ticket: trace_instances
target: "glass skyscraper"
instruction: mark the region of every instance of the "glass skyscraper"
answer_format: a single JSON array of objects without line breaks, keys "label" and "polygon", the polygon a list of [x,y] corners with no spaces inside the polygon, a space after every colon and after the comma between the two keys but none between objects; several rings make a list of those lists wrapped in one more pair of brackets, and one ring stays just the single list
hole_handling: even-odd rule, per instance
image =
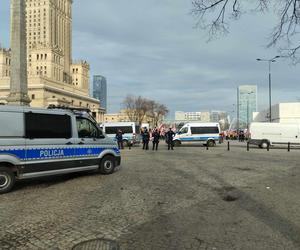
[{"label": "glass skyscraper", "polygon": [[242,85],[238,87],[237,99],[238,97],[238,117],[240,128],[246,128],[248,124],[246,123],[251,123],[253,119],[253,112],[257,112],[257,86],[255,85]]},{"label": "glass skyscraper", "polygon": [[93,98],[100,100],[100,106],[106,110],[107,112],[107,83],[106,78],[100,75],[94,75],[93,80]]}]

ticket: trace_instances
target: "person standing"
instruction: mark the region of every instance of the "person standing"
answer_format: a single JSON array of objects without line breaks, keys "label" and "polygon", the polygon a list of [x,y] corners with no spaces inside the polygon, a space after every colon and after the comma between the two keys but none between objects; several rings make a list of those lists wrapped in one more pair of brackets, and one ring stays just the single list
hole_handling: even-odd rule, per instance
[{"label": "person standing", "polygon": [[118,144],[118,148],[120,149],[124,149],[123,140],[123,132],[121,130],[118,130],[117,134],[116,132],[116,139]]},{"label": "person standing", "polygon": [[175,134],[172,130],[172,128],[169,128],[169,131],[165,134],[167,145],[168,143],[168,150],[174,150],[173,138],[175,135]]},{"label": "person standing", "polygon": [[157,129],[155,129],[152,134],[152,140],[153,146],[152,150],[156,149],[156,151],[158,150],[158,146],[160,138],[160,134]]},{"label": "person standing", "polygon": [[147,150],[149,149],[149,145],[150,135],[146,127],[145,127],[142,133],[143,146],[143,150]]}]

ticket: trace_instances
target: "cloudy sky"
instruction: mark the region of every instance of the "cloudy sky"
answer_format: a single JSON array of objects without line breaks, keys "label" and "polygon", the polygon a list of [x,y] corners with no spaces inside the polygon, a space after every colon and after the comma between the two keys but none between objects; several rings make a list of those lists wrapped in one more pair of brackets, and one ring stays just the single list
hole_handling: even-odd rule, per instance
[{"label": "cloudy sky", "polygon": [[[268,58],[277,55],[276,49],[266,49],[268,35],[276,20],[275,15],[271,13],[266,15],[244,15],[239,21],[232,23],[229,35],[209,42],[205,32],[194,27],[196,20],[189,14],[192,8],[191,1],[187,0],[132,0],[128,1],[120,0],[75,0],[73,6],[73,59],[86,59],[91,65],[91,75],[98,74],[106,76],[108,81],[108,98],[109,112],[117,112],[121,107],[121,102],[127,94],[141,95],[158,101],[167,105],[171,111],[169,116],[173,117],[175,110],[188,111],[220,110],[233,111],[233,105],[236,101],[236,86],[243,84],[257,84],[259,91],[258,100],[260,110],[268,106],[268,85],[267,64],[256,62],[256,58],[261,57]],[[273,103],[295,101],[300,98],[299,83],[299,65],[294,66],[287,60],[280,59],[277,63],[273,64]],[[0,13],[0,41],[3,46],[9,46],[9,0],[1,0]]]}]

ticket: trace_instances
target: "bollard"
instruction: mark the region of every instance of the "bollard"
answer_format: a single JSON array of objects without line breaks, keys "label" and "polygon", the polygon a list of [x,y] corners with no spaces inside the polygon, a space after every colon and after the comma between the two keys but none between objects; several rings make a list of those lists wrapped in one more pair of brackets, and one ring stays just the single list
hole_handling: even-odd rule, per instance
[{"label": "bollard", "polygon": [[250,146],[249,140],[247,143],[247,151],[251,150],[250,149],[249,144]]},{"label": "bollard", "polygon": [[207,142],[206,146],[206,150],[209,150],[209,147]]},{"label": "bollard", "polygon": [[290,142],[288,142],[288,152],[290,152]]},{"label": "bollard", "polygon": [[230,142],[228,140],[228,143],[227,148],[229,152],[230,150]]},{"label": "bollard", "polygon": [[270,149],[270,143],[268,143],[267,146],[267,151],[271,150]]}]

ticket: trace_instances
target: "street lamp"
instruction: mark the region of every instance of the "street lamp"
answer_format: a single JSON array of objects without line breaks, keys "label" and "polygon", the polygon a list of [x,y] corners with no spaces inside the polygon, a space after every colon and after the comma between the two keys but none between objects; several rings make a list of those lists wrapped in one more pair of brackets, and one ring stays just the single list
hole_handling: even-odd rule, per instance
[{"label": "street lamp", "polygon": [[270,113],[269,118],[271,123],[272,121],[272,98],[271,94],[272,96],[271,87],[272,87],[271,84],[271,63],[273,63],[277,61],[274,59],[280,58],[280,56],[276,56],[271,59],[259,59],[261,58],[256,59],[257,61],[268,62],[269,68],[269,111]]}]

